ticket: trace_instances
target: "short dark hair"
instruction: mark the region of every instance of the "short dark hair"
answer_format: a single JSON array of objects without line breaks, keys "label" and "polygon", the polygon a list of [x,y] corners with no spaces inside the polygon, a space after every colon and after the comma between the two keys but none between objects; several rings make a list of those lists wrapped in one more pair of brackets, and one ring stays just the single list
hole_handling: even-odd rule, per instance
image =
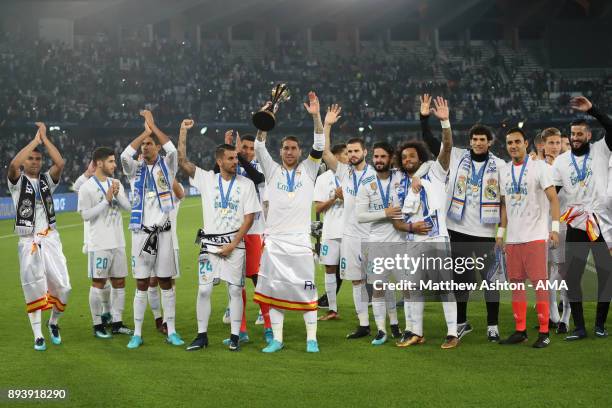
[{"label": "short dark hair", "polygon": [[286,136],[281,139],[281,144],[280,142],[281,148],[282,148],[285,142],[288,141],[292,141],[298,143],[298,148],[302,147],[300,145],[299,139],[295,136],[289,135],[291,136]]},{"label": "short dark hair", "polygon": [[344,150],[346,149],[346,144],[341,143],[339,144],[333,145],[331,149],[331,153],[335,155],[340,153]]},{"label": "short dark hair", "polygon": [[520,128],[516,127],[514,127],[507,130],[506,135],[507,136],[512,133],[520,133],[525,141],[528,140],[526,135],[524,131]]},{"label": "short dark hair", "polygon": [[43,153],[41,148],[39,147],[41,146],[36,146],[32,151],[33,153],[37,153],[42,155]]},{"label": "short dark hair", "polygon": [[493,140],[493,134],[492,130],[488,126],[481,124],[474,124],[469,130],[469,134],[468,132],[469,139],[471,139],[473,135],[482,135],[484,134],[487,138],[488,142],[489,141]]},{"label": "short dark hair", "polygon": [[215,158],[216,160],[222,158],[223,158],[225,151],[236,151],[235,146],[228,144],[221,144],[216,147],[215,154]]},{"label": "short dark hair", "polygon": [[354,138],[350,138],[346,143],[347,145],[350,144],[360,144],[362,148],[363,149],[365,150],[366,149],[364,140],[362,138],[356,137],[352,137]]},{"label": "short dark hair", "polygon": [[256,142],[255,141],[255,136],[252,134],[246,134],[242,136],[241,135],[241,140],[244,141]]},{"label": "short dark hair", "polygon": [[379,141],[374,143],[372,147],[372,152],[376,149],[382,149],[391,157],[393,157],[394,151],[394,149],[390,143],[383,141]]},{"label": "short dark hair", "polygon": [[570,139],[570,136],[566,134],[561,134],[561,138],[563,139],[564,138]]},{"label": "short dark hair", "polygon": [[559,129],[552,127],[551,127],[544,129],[541,133],[541,138],[545,143],[547,139],[552,136],[561,136],[561,133]]},{"label": "short dark hair", "polygon": [[425,143],[421,141],[417,140],[411,140],[401,144],[397,149],[396,160],[396,166],[399,170],[403,168],[402,163],[402,158],[401,156],[404,150],[411,148],[415,149],[418,157],[421,162],[425,162],[429,160],[430,154],[428,149]]},{"label": "short dark hair", "polygon": [[106,160],[109,156],[114,156],[115,154],[114,150],[108,147],[98,147],[93,151],[92,156],[92,160],[95,164],[98,160],[102,160],[102,161]]},{"label": "short dark hair", "polygon": [[570,123],[570,128],[573,126],[583,126],[589,131],[591,130],[590,126],[586,120],[584,119],[576,119]]},{"label": "short dark hair", "polygon": [[153,133],[152,133],[148,135],[153,141],[155,145],[159,145],[161,144],[159,138]]}]

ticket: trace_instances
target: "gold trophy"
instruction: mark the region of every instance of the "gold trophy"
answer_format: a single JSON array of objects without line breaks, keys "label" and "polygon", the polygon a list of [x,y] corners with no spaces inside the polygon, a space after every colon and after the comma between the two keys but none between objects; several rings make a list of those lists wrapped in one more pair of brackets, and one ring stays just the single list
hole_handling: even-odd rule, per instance
[{"label": "gold trophy", "polygon": [[280,103],[284,102],[290,99],[290,93],[286,85],[287,84],[277,84],[272,90],[271,94],[272,98],[271,103],[269,106],[262,110],[253,114],[252,121],[256,128],[262,131],[267,132],[273,129],[276,123],[275,113],[278,109]]}]

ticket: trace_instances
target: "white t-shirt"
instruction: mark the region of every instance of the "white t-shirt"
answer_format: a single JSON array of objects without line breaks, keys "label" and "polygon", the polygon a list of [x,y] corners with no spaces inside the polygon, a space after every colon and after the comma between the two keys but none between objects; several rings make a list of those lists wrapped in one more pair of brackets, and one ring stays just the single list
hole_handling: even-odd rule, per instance
[{"label": "white t-shirt", "polygon": [[[250,235],[254,234],[259,235],[263,234],[265,227],[265,221],[263,211],[258,211],[260,212],[255,213],[253,223],[247,234]],[[258,201],[263,209],[263,201],[265,190],[265,181],[256,186],[256,190]],[[250,162],[253,167],[258,171],[262,173],[261,167],[256,159]],[[244,177],[248,177],[243,167],[239,165],[237,173]]]},{"label": "white t-shirt", "polygon": [[255,146],[256,157],[262,168],[266,181],[266,198],[269,204],[266,220],[265,235],[288,234],[310,234],[311,228],[311,214],[315,182],[321,160],[309,157],[298,164],[295,169],[294,191],[289,193],[288,178],[294,172],[289,172],[273,160],[266,148],[265,143],[256,139]]},{"label": "white t-shirt", "polygon": [[[157,196],[154,192],[153,181],[150,177],[151,173],[152,165],[148,165],[149,175],[145,183],[145,187],[143,211],[144,212],[142,224],[147,227],[151,227],[155,225],[163,225],[169,217],[169,213],[165,213],[161,210]],[[136,174],[138,167],[143,163],[133,158],[137,151],[128,145],[121,155],[121,160],[124,172],[129,179],[132,191],[134,191],[134,186],[136,179]],[[166,165],[168,176],[169,189],[170,191],[178,168],[178,157],[176,148],[170,140],[162,146],[166,154],[162,159]],[[157,178],[164,176],[159,166],[155,166],[155,172],[152,176]]]},{"label": "white t-shirt", "polygon": [[[343,234],[343,200],[336,200],[334,204],[325,211],[324,215],[322,233],[322,240],[337,239],[341,239]],[[336,188],[340,185],[335,173],[330,169],[317,177],[314,190],[314,196],[313,200],[316,202],[324,202],[334,197]]]},{"label": "white t-shirt", "polygon": [[344,205],[343,218],[344,234],[351,237],[364,238],[368,236],[370,228],[370,223],[359,223],[356,214],[356,197],[359,189],[364,185],[375,181],[376,173],[373,167],[366,164],[364,170],[358,171],[351,165],[344,164],[339,162],[337,166],[336,173],[339,179],[343,189]]},{"label": "white t-shirt", "polygon": [[[125,243],[121,207],[127,210],[130,208],[129,201],[122,185],[120,184],[116,205],[113,206],[107,205],[101,214],[93,218],[88,221],[89,227],[87,238],[87,250],[92,251],[105,250],[125,247]],[[110,178],[103,182],[100,182],[105,191],[101,191],[94,177],[90,177],[80,188],[78,194],[78,211],[80,212],[93,208],[101,202],[106,201],[106,193],[112,182]],[[118,204],[120,200],[122,205]]]},{"label": "white t-shirt", "polygon": [[[447,220],[448,229],[465,234],[480,237],[495,237],[496,233],[496,224],[482,224],[480,217],[480,198],[481,196],[480,185],[471,185],[471,169],[468,175],[465,207],[462,220],[458,222],[449,217]],[[464,155],[470,150],[452,147],[451,158],[449,169],[449,181],[447,187],[448,196],[447,211],[450,206],[452,198],[459,165]],[[501,173],[506,164],[503,160],[493,155],[493,159],[496,162],[499,173]],[[480,172],[486,161],[479,162],[473,161],[476,172]],[[475,191],[472,187],[476,187]]]},{"label": "white t-shirt", "polygon": [[[448,240],[447,220],[446,187],[446,182],[448,171],[443,168],[436,159],[432,164],[429,170],[421,179],[422,188],[425,188],[429,210],[429,216],[435,213],[438,223],[438,231],[436,235],[429,236],[429,235],[412,234],[412,242],[432,241],[433,242],[444,242]],[[403,172],[396,172],[392,181],[393,193],[393,205],[402,207],[403,203],[399,199],[400,190],[404,188],[405,176]],[[420,205],[418,211],[410,217],[409,221],[413,223],[424,220],[424,206]],[[408,234],[402,234],[407,240]]]},{"label": "white t-shirt", "polygon": [[[48,223],[46,214],[40,192],[39,181],[37,178],[33,179],[22,173],[22,177],[26,177],[35,189],[35,212],[34,221],[35,225],[34,234],[41,232],[48,228]],[[10,180],[8,180],[8,186],[14,203],[15,209],[18,209],[19,201],[19,197],[21,190],[21,184],[22,180],[20,176],[16,184],[12,184]],[[52,179],[48,171],[44,174],[47,180],[52,194],[58,186]]]},{"label": "white t-shirt", "polygon": [[[203,229],[206,234],[220,234],[238,231],[243,224],[245,215],[260,212],[261,208],[255,189],[254,183],[247,178],[237,174],[230,191],[229,189],[231,181],[227,181],[220,177],[220,173],[216,174],[212,171],[206,171],[196,166],[196,171],[194,177],[189,179],[191,185],[201,192],[203,220]],[[229,193],[227,211],[224,211],[219,186],[219,179],[221,179],[224,197]]]},{"label": "white t-shirt", "polygon": [[[586,177],[584,181],[584,186],[580,181],[576,169],[572,162],[572,155],[571,151],[567,151],[556,158],[553,164],[553,181],[555,185],[562,186],[562,190],[566,197],[566,204],[561,209],[562,214],[568,206],[580,204],[587,210],[592,211],[597,214],[607,211],[608,169],[611,153],[604,139],[602,139],[590,145],[590,149],[586,169]],[[576,163],[581,172],[586,155],[575,156]]]},{"label": "white t-shirt", "polygon": [[[395,184],[394,177],[397,172],[393,171],[387,179],[380,179],[376,176],[374,180],[361,186],[357,194],[356,201],[356,208],[363,208],[368,207],[368,212],[376,212],[386,209],[381,193],[381,189],[388,201],[386,206],[393,206],[393,185]],[[363,240],[369,242],[403,242],[402,234],[395,229],[391,220],[386,218],[381,220],[371,222],[369,235]]]},{"label": "white t-shirt", "polygon": [[516,183],[519,183],[522,164],[517,165],[512,162],[508,163],[501,175],[501,193],[505,198],[506,210],[508,221],[506,233],[506,243],[523,243],[542,240],[548,240],[550,228],[549,218],[550,210],[549,202],[545,193],[546,188],[553,186],[553,181],[549,166],[542,160],[527,159],[527,163],[520,184],[520,194],[515,194],[513,184],[512,171],[514,171]]}]

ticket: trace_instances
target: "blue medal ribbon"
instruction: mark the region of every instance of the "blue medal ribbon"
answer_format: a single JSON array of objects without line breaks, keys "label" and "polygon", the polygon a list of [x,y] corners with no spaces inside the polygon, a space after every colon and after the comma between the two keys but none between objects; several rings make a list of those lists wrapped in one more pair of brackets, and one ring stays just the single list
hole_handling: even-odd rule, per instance
[{"label": "blue medal ribbon", "polygon": [[233,176],[229,183],[227,194],[224,194],[221,175],[219,172],[218,180],[219,190],[221,203],[221,207],[224,209],[228,208],[229,204],[229,201],[233,185],[236,178],[236,175]]},{"label": "blue medal ribbon", "polygon": [[352,174],[354,187],[355,195],[357,195],[359,188],[364,177],[367,172],[369,165],[366,164],[366,166],[358,181],[357,182],[356,173],[356,169],[353,168],[353,172]]},{"label": "blue medal ribbon", "polygon": [[517,184],[514,171],[514,164],[512,164],[511,173],[512,176],[512,180],[513,190],[515,194],[520,194],[521,192],[520,187],[524,173],[527,164],[529,159],[529,155],[526,155],[523,163],[521,169],[519,179]]},{"label": "blue medal ribbon", "polygon": [[389,206],[390,189],[391,183],[391,177],[389,177],[389,181],[387,185],[386,192],[386,194],[383,190],[382,184],[380,180],[377,175],[377,183],[380,191],[381,199],[382,199],[384,208],[388,208]]},{"label": "blue medal ribbon", "polygon": [[[105,190],[99,179],[94,175],[93,178],[96,183],[104,195],[106,196],[107,190]],[[109,189],[111,186],[111,184],[109,178],[107,178],[107,185]]]},{"label": "blue medal ribbon", "polygon": [[477,172],[473,160],[471,160],[471,174],[470,176],[472,185],[482,186],[482,182],[484,174],[485,171],[488,163],[488,158],[484,163],[479,172]]},{"label": "blue medal ribbon", "polygon": [[590,151],[585,154],[584,160],[582,165],[582,169],[579,169],[576,159],[573,153],[570,153],[572,163],[576,171],[578,179],[578,181],[583,181],[586,179],[587,173],[587,162],[589,157]]},{"label": "blue medal ribbon", "polygon": [[294,192],[295,186],[295,182],[296,168],[294,168],[291,172],[285,168],[287,181],[288,192]]}]

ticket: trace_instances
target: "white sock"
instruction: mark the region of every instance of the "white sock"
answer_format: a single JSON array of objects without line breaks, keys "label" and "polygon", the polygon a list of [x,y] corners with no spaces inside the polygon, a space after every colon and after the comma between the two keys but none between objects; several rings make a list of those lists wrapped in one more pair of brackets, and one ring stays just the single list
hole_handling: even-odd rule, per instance
[{"label": "white sock", "polygon": [[101,289],[101,300],[102,314],[110,313],[111,310],[110,305],[110,301],[111,285],[108,279],[107,280],[103,289]]},{"label": "white sock", "polygon": [[103,289],[96,288],[92,286],[89,292],[89,301],[90,309],[92,317],[93,325],[98,325],[102,323],[101,315],[102,313],[102,295]]},{"label": "white sock", "polygon": [[408,331],[412,331],[411,310],[409,299],[408,300],[405,296],[404,299],[404,303],[405,323],[405,330]]},{"label": "white sock", "polygon": [[369,326],[369,319],[367,301],[367,293],[366,291],[365,302],[363,299],[363,292],[365,292],[365,285],[362,283],[357,285],[353,284],[352,289],[353,293],[353,297],[355,308],[359,321],[359,326]]},{"label": "white sock", "polygon": [[49,324],[56,325],[58,324],[59,319],[63,314],[63,312],[59,311],[56,306],[54,306],[51,312],[51,315],[49,319]]},{"label": "white sock", "polygon": [[553,289],[551,289],[547,292],[549,292],[549,319],[555,323],[557,323],[560,321],[560,317],[558,309],[557,300],[557,291]]},{"label": "white sock", "polygon": [[283,331],[284,311],[282,310],[271,307],[270,310],[270,316],[274,339],[281,343],[283,342]]},{"label": "white sock", "polygon": [[41,326],[41,317],[42,313],[40,309],[36,310],[36,311],[29,313],[28,314],[35,340],[39,338],[43,338],[43,336]]},{"label": "white sock", "polygon": [[230,284],[228,284],[228,292],[230,299],[230,322],[231,334],[235,335],[239,335],[242,318],[243,305],[242,300],[242,287]]},{"label": "white sock", "polygon": [[147,291],[141,291],[137,289],[135,293],[133,304],[134,324],[134,336],[142,336],[142,327],[145,313],[147,305]]},{"label": "white sock", "polygon": [[397,303],[394,291],[390,290],[386,290],[385,293],[386,309],[389,317],[390,325],[397,325],[398,323],[397,307]]},{"label": "white sock", "polygon": [[568,297],[566,289],[562,289],[561,292],[561,297],[563,308],[562,317],[561,315],[560,321],[564,323],[565,323],[568,327],[571,314],[571,308]]},{"label": "white sock", "polygon": [[336,276],[335,274],[325,273],[325,288],[329,306],[329,310],[337,312],[337,300],[336,293],[337,287]]},{"label": "white sock", "polygon": [[157,287],[149,287],[147,292],[148,298],[148,302],[150,306],[153,313],[155,319],[162,317],[160,298],[159,292]]},{"label": "white sock", "polygon": [[212,283],[209,284],[199,285],[196,306],[196,312],[198,329],[198,333],[206,333],[211,313],[211,296],[213,287]]},{"label": "white sock", "polygon": [[309,312],[304,312],[303,316],[306,327],[307,341],[313,340],[316,341],[317,339],[317,311],[307,311]]},{"label": "white sock", "polygon": [[175,325],[175,318],[176,296],[173,287],[169,289],[161,289],[161,300],[163,311],[164,322],[167,324],[168,336],[176,332]]},{"label": "white sock", "polygon": [[499,330],[497,325],[491,325],[493,326],[488,326],[487,330],[489,331],[493,331],[499,334]]},{"label": "white sock", "polygon": [[444,313],[445,318],[447,325],[447,335],[457,337],[457,307],[455,301],[446,301],[442,302]]},{"label": "white sock", "polygon": [[379,298],[373,297],[372,301],[372,305],[373,313],[376,325],[378,330],[381,331],[386,332],[386,301],[384,297]]},{"label": "white sock", "polygon": [[424,302],[422,301],[410,302],[411,327],[411,331],[415,334],[419,336],[423,336],[423,322]]},{"label": "white sock", "polygon": [[122,322],[122,314],[124,310],[125,306],[125,288],[111,288],[111,313],[113,322]]}]

